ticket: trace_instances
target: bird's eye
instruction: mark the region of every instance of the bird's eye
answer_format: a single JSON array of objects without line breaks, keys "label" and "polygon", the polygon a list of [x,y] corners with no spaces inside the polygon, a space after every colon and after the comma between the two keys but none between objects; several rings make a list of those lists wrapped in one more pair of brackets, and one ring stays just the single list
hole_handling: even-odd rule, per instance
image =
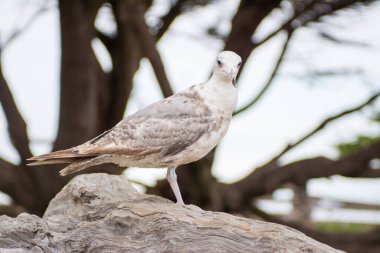
[{"label": "bird's eye", "polygon": [[217,62],[220,67],[223,65],[221,61],[219,59]]},{"label": "bird's eye", "polygon": [[238,67],[240,67],[242,63],[240,61],[238,64]]}]

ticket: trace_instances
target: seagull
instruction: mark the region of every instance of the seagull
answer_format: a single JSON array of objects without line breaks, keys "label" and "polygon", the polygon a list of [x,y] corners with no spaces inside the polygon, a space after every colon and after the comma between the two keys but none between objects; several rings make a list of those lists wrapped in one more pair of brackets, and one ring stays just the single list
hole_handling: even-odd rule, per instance
[{"label": "seagull", "polygon": [[194,85],[178,93],[146,107],[120,121],[116,126],[79,146],[29,158],[30,165],[36,165],[66,163],[71,164],[60,171],[60,175],[64,176],[92,166],[107,163],[117,164],[122,167],[159,168],[168,168],[166,177],[174,193],[178,204],[184,205],[177,181],[177,176],[175,171],[177,166],[197,161],[209,153],[221,140],[227,132],[237,101],[236,76],[242,63],[241,57],[232,51],[224,51],[219,53],[213,67],[213,74],[207,82]]}]

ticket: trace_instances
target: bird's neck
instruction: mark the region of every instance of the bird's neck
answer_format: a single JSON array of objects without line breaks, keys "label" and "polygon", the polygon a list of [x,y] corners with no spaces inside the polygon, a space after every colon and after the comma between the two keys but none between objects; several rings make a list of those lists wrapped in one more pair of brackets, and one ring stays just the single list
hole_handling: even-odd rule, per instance
[{"label": "bird's neck", "polygon": [[220,78],[214,74],[207,82],[203,84],[205,86],[201,90],[201,95],[205,100],[209,107],[215,110],[222,110],[227,115],[231,114],[235,108],[237,100],[237,89],[233,86],[232,81],[228,79]]},{"label": "bird's neck", "polygon": [[233,85],[232,80],[231,80],[225,76],[220,76],[216,74],[213,73],[208,82],[209,83],[222,83],[229,84]]}]

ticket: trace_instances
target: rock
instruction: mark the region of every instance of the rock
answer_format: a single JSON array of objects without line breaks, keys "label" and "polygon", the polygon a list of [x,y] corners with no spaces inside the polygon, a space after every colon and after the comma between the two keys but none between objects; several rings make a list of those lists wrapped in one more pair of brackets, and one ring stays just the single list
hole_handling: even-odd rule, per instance
[{"label": "rock", "polygon": [[136,191],[124,176],[119,176],[103,174],[88,174],[75,177],[50,203],[43,218],[28,214],[22,214],[15,218],[0,216],[0,252],[10,253],[33,252],[151,252],[266,252],[342,252],[316,241],[293,229],[280,225],[235,216],[223,213],[205,211],[193,205],[180,206],[160,197],[143,194]]}]

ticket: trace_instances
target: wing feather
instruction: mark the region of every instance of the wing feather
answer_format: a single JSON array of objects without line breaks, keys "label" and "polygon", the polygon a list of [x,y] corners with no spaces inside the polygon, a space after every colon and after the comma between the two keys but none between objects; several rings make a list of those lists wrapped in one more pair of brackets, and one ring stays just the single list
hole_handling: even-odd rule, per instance
[{"label": "wing feather", "polygon": [[73,158],[81,157],[83,155],[78,154],[72,147],[71,149],[67,149],[53,152],[46,154],[29,158],[26,160],[33,161],[38,161],[50,159]]},{"label": "wing feather", "polygon": [[208,132],[209,126],[214,120],[207,106],[202,101],[195,91],[191,94],[187,93],[179,93],[162,101],[153,104],[130,116],[123,120],[112,129],[82,145],[78,146],[75,150],[80,154],[88,155],[101,154],[118,154],[130,156],[144,156],[148,154],[159,153],[163,155],[175,155],[198,140],[203,135]]}]

